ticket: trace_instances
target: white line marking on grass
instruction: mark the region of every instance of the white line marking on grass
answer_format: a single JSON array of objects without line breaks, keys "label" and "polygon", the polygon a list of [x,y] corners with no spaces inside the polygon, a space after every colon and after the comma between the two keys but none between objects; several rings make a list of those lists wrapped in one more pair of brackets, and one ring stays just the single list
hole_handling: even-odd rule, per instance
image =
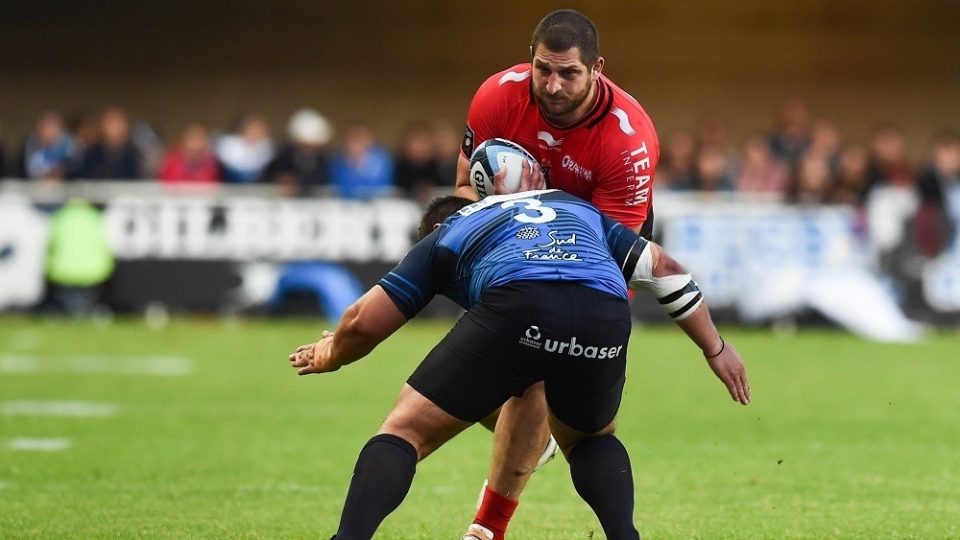
[{"label": "white line marking on grass", "polygon": [[283,483],[275,486],[275,490],[282,492],[315,492],[326,491],[322,486],[312,485],[308,485],[293,483]]},{"label": "white line marking on grass", "polygon": [[87,417],[104,417],[115,416],[117,409],[116,405],[105,403],[85,402],[49,401],[36,401],[20,400],[18,401],[8,401],[0,403],[0,411],[3,415],[56,416]]},{"label": "white line marking on grass", "polygon": [[15,438],[8,441],[7,446],[11,451],[26,451],[55,452],[65,450],[72,446],[72,441],[67,438]]},{"label": "white line marking on grass", "polygon": [[110,374],[168,376],[184,376],[192,373],[192,363],[189,359],[180,357],[109,357],[103,356],[45,357],[30,355],[0,355],[0,373],[40,373],[49,372],[53,373]]},{"label": "white line marking on grass", "polygon": [[0,358],[0,372],[7,373],[31,373],[39,371],[39,364],[35,358],[27,356],[11,355],[2,355]]}]

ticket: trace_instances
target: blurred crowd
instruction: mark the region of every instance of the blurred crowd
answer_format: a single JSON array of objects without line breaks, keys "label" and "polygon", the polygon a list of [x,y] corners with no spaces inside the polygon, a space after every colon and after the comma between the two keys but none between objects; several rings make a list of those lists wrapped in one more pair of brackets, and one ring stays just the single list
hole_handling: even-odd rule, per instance
[{"label": "blurred crowd", "polygon": [[918,202],[916,213],[910,220],[915,244],[922,255],[933,256],[945,249],[953,233],[945,194],[951,186],[960,187],[960,132],[954,129],[942,129],[932,133],[921,160],[911,160],[908,156],[906,138],[895,124],[883,124],[876,127],[866,142],[846,139],[831,121],[813,118],[804,100],[793,98],[783,102],[771,130],[750,134],[739,148],[730,139],[727,126],[716,118],[702,117],[693,130],[681,130],[661,135],[661,159],[656,178],[656,189],[660,191],[731,192],[761,194],[772,199],[800,205],[850,205],[862,211],[872,191],[881,187],[892,187],[912,195]]},{"label": "blurred crowd", "polygon": [[462,132],[447,124],[418,121],[405,126],[396,149],[391,152],[366,125],[355,124],[344,127],[335,145],[335,131],[328,119],[315,110],[303,108],[291,114],[282,137],[274,136],[265,117],[253,113],[241,117],[231,131],[218,132],[197,122],[184,126],[175,137],[165,141],[147,122],[132,120],[124,109],[112,105],[98,115],[69,118],[53,110],[42,113],[21,147],[7,150],[0,130],[0,176],[49,181],[96,180],[153,180],[171,184],[202,183],[274,184],[281,194],[289,196],[311,195],[321,188],[344,198],[366,199],[400,193],[424,201],[437,187],[453,185]]},{"label": "blurred crowd", "polygon": [[[185,126],[175,138],[163,139],[144,121],[133,122],[120,107],[108,107],[100,115],[68,118],[54,111],[39,116],[32,132],[19,148],[4,149],[0,130],[0,174],[27,179],[155,179],[168,183],[270,183],[289,196],[308,195],[321,187],[344,198],[370,198],[399,192],[423,201],[437,187],[453,186],[461,132],[450,125],[416,121],[405,126],[392,152],[367,125],[353,124],[336,130],[323,115],[312,109],[297,110],[288,120],[282,138],[271,132],[267,120],[256,114],[245,115],[230,131],[218,132],[198,123]],[[960,183],[960,132],[945,129],[932,134],[924,160],[909,160],[904,134],[893,124],[878,126],[867,141],[848,141],[830,121],[813,119],[806,103],[798,98],[784,101],[770,130],[750,135],[739,148],[732,140],[725,122],[704,116],[693,129],[661,134],[661,159],[656,178],[658,190],[759,193],[792,203],[862,205],[876,186],[895,186],[916,191],[924,204],[943,205],[945,186]]]},{"label": "blurred crowd", "polygon": [[904,134],[893,124],[879,125],[866,142],[847,140],[829,120],[813,120],[805,102],[794,98],[784,102],[770,131],[754,133],[738,148],[731,142],[726,124],[712,117],[701,118],[695,129],[663,134],[661,141],[661,159],[656,178],[658,190],[715,192],[730,191],[767,194],[790,203],[805,204],[840,204],[862,206],[873,189],[882,185],[916,190],[924,202],[943,203],[945,186],[952,184],[960,185],[960,133],[949,128],[932,134],[925,160],[915,162],[909,159]]},{"label": "blurred crowd", "polygon": [[[11,145],[0,127],[0,176],[47,184],[80,180],[134,180],[176,185],[257,184],[271,186],[275,192],[288,197],[331,195],[352,200],[402,195],[424,204],[439,191],[453,188],[462,135],[460,126],[442,122],[415,121],[403,126],[392,148],[364,124],[335,126],[318,111],[303,107],[286,119],[282,133],[271,132],[271,122],[259,114],[246,114],[228,129],[221,130],[195,122],[163,137],[147,122],[132,119],[124,109],[112,105],[95,115],[67,116],[53,110],[40,114],[26,138]],[[960,133],[953,128],[932,132],[918,159],[911,159],[904,133],[894,124],[879,125],[863,142],[845,137],[831,121],[812,117],[805,101],[790,98],[781,105],[769,129],[751,134],[741,144],[733,140],[726,122],[704,115],[689,129],[660,132],[661,155],[656,177],[657,193],[688,192],[705,199],[717,193],[753,194],[762,199],[808,207],[814,205],[842,205],[855,209],[855,233],[882,222],[890,233],[878,251],[883,271],[902,285],[904,304],[923,297],[923,261],[932,260],[955,244],[957,228],[951,215],[949,191],[960,188]],[[78,226],[74,218],[93,219],[88,207],[67,205],[71,218],[57,217],[54,224],[67,235],[100,228]],[[89,288],[64,286],[60,304],[94,305],[74,292],[89,293]],[[88,245],[72,239],[58,244],[68,249]],[[58,275],[69,275],[76,267],[71,258]],[[925,305],[919,299],[911,312],[919,314]],[[106,247],[100,247],[106,261],[113,261]],[[98,250],[87,247],[79,251],[86,256]],[[92,267],[112,270],[112,263]]]}]

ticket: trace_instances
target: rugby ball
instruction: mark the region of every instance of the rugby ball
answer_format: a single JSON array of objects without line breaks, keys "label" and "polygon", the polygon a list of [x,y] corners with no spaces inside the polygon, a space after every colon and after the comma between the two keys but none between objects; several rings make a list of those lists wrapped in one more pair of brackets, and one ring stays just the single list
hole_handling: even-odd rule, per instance
[{"label": "rugby ball", "polygon": [[507,193],[513,193],[518,190],[522,173],[522,164],[524,160],[528,161],[532,167],[538,161],[520,145],[508,140],[499,138],[495,138],[482,142],[473,152],[470,159],[470,181],[472,186],[481,199],[494,193],[493,177],[499,172],[501,168],[506,167],[507,171],[504,181],[504,187]]}]

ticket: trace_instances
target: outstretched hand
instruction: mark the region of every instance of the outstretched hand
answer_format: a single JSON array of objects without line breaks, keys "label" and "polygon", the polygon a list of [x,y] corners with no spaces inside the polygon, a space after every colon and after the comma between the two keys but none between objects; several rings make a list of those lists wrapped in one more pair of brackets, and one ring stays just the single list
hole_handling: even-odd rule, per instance
[{"label": "outstretched hand", "polygon": [[744,366],[738,353],[730,343],[724,343],[723,349],[718,355],[706,359],[710,367],[715,374],[727,388],[733,400],[745,405],[750,404],[751,394]]},{"label": "outstretched hand", "polygon": [[323,331],[321,340],[314,343],[303,345],[297,348],[294,353],[288,356],[291,367],[296,368],[298,375],[304,375],[316,373],[324,373],[338,370],[343,365],[332,361],[331,352],[334,333],[329,331]]}]

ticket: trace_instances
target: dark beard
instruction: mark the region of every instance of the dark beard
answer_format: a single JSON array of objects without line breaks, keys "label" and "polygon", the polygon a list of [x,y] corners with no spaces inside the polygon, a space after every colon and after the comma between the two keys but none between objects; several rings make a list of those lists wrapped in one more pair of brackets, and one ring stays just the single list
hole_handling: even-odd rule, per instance
[{"label": "dark beard", "polygon": [[563,106],[560,110],[553,108],[548,108],[545,104],[556,106],[556,102],[551,103],[549,98],[542,89],[534,88],[534,94],[542,114],[549,118],[560,118],[574,111],[584,103],[588,97],[595,82],[591,81],[580,94],[575,95],[562,102]]}]

